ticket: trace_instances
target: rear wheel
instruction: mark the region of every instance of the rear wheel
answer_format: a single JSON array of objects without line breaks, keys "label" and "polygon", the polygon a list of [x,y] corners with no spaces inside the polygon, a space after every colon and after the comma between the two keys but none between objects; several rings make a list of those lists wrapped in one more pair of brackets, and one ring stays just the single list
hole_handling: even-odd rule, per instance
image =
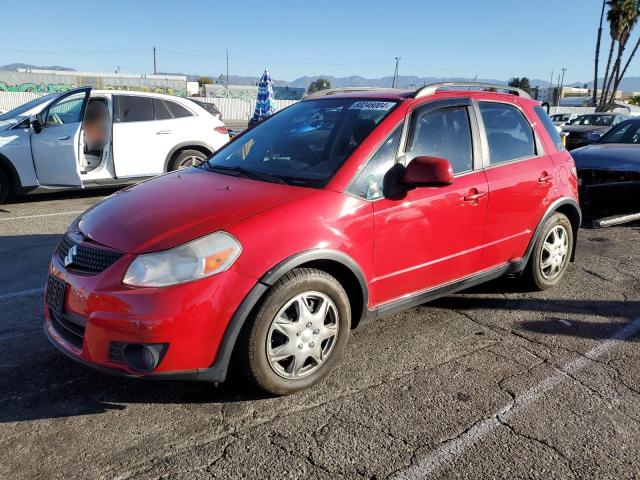
[{"label": "rear wheel", "polygon": [[270,289],[252,321],[245,329],[239,343],[239,354],[243,373],[251,382],[264,391],[278,395],[290,394],[309,387],[321,381],[332,369],[341,358],[350,332],[350,306],[346,292],[335,278],[323,271],[307,268],[298,268],[288,273]]},{"label": "rear wheel", "polygon": [[5,173],[1,168],[0,171],[0,204],[4,202],[6,199],[10,191],[10,185],[8,176]]},{"label": "rear wheel", "polygon": [[172,161],[170,170],[176,170],[193,166],[199,166],[207,159],[207,155],[200,151],[191,149],[187,149],[180,152],[176,155]]},{"label": "rear wheel", "polygon": [[537,239],[524,274],[526,280],[537,290],[546,290],[556,285],[560,281],[568,266],[573,246],[574,237],[571,222],[563,213],[555,213],[545,224],[540,235]]}]

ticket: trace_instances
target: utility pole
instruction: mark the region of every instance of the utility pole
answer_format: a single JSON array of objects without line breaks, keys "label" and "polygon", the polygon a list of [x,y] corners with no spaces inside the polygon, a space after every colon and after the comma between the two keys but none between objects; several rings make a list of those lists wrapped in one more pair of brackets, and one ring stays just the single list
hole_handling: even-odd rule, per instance
[{"label": "utility pole", "polygon": [[229,61],[228,50],[226,50],[226,85],[227,89],[229,85]]},{"label": "utility pole", "polygon": [[156,48],[154,45],[153,50],[153,72],[155,76],[157,74],[156,63]]},{"label": "utility pole", "polygon": [[[565,73],[567,69],[566,68],[562,68],[562,74],[559,87],[559,92],[558,97],[557,108],[558,106],[559,108],[560,98],[562,95],[562,90],[564,82],[564,79]],[[556,113],[558,112],[558,108],[556,109]]]},{"label": "utility pole", "polygon": [[400,61],[401,57],[395,57],[395,68],[394,75],[392,83],[392,88],[395,88],[396,83],[398,75],[398,71],[399,59]]}]

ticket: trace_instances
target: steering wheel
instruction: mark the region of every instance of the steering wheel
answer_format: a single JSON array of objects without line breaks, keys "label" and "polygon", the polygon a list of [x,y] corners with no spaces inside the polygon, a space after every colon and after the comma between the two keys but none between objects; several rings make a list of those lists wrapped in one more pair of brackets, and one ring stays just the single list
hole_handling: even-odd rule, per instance
[{"label": "steering wheel", "polygon": [[46,122],[46,126],[54,126],[63,125],[63,123],[61,119],[56,113],[50,112],[49,111]]}]

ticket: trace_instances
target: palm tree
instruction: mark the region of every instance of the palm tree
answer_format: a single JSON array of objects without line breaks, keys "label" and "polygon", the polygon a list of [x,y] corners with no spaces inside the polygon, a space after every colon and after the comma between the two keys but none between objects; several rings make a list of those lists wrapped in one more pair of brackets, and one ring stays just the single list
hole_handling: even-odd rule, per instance
[{"label": "palm tree", "polygon": [[618,30],[619,17],[616,13],[616,6],[619,2],[619,0],[607,0],[606,2],[609,6],[609,10],[607,13],[607,20],[609,23],[609,27],[611,39],[610,47],[603,81],[603,86],[596,110],[600,110],[604,100],[605,92],[605,88],[610,68]]},{"label": "palm tree", "polygon": [[[620,68],[623,54],[631,32],[637,23],[639,17],[638,0],[608,0],[610,8],[607,14],[607,19],[610,25],[611,43],[605,76],[603,80],[603,87],[598,107],[599,110],[605,109],[613,100],[615,96],[615,89],[610,90],[615,81],[618,86],[621,80],[620,73]],[[609,71],[611,64],[613,49],[617,44],[616,58],[614,62],[613,68]]]},{"label": "palm tree", "polygon": [[597,94],[598,72],[599,58],[601,38],[602,34],[602,28],[605,8],[606,4],[606,0],[603,0],[599,25],[597,36],[595,55],[594,70],[593,95],[592,93],[593,106],[595,106],[597,102]]},{"label": "palm tree", "polygon": [[[629,2],[628,10],[626,14],[627,18],[628,28],[627,34],[621,47],[621,50],[624,51],[632,30],[637,24],[640,19],[640,1],[636,0]],[[620,70],[622,58],[622,51],[617,60],[616,75],[614,84],[611,90],[611,96],[608,103],[612,103],[615,97],[615,93],[618,89],[628,67],[640,44],[640,40],[638,40],[625,64],[624,69]]]}]

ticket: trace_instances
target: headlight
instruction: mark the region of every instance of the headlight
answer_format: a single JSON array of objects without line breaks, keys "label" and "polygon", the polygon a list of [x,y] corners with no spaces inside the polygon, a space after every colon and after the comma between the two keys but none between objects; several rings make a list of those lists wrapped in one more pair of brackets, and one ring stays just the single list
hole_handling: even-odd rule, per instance
[{"label": "headlight", "polygon": [[241,246],[232,236],[224,232],[217,232],[163,252],[138,255],[130,265],[123,279],[124,284],[134,286],[159,287],[177,284],[204,278],[224,271],[229,268],[241,253]]}]

